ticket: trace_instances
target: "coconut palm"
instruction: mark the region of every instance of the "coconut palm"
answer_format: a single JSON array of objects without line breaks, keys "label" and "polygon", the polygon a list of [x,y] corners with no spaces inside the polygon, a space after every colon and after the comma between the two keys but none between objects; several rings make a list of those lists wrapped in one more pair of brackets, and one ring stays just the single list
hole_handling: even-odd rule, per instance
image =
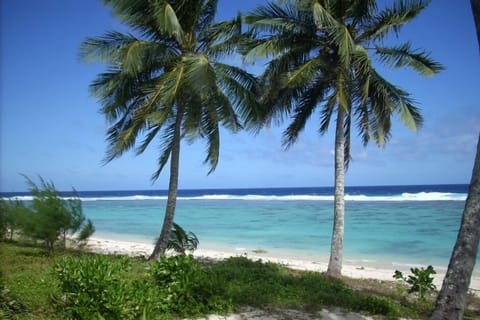
[{"label": "coconut palm", "polygon": [[154,182],[169,161],[170,169],[168,196],[162,229],[150,259],[156,259],[163,255],[167,246],[174,216],[178,186],[180,149],[182,140],[193,141],[198,138],[205,138],[207,147],[205,161],[213,172],[218,163],[220,142],[220,125],[234,131],[244,127],[253,127],[259,111],[256,107],[256,79],[241,68],[224,63],[220,59],[233,52],[241,31],[241,18],[218,23],[214,22],[217,5],[217,0],[104,0],[117,18],[131,29],[131,34],[112,31],[98,37],[86,39],[81,46],[81,56],[88,61],[99,61],[108,64],[108,70],[100,74],[90,87],[93,93],[102,103],[101,111],[110,124],[107,135],[108,149],[105,161],[110,161],[133,149],[140,155],[155,140],[160,146],[158,167],[151,178]]},{"label": "coconut palm", "polygon": [[380,74],[375,63],[379,63],[397,68],[410,67],[421,75],[432,76],[443,68],[423,51],[413,49],[409,43],[386,47],[385,41],[390,34],[398,35],[402,26],[414,19],[427,5],[427,1],[415,0],[396,1],[392,6],[380,9],[374,0],[305,0],[293,1],[288,0],[269,3],[250,12],[244,17],[253,36],[244,42],[243,52],[246,60],[251,62],[261,58],[270,60],[261,78],[265,89],[260,101],[268,107],[266,121],[281,120],[288,116],[291,120],[283,135],[285,147],[293,145],[309,119],[318,111],[320,117],[319,134],[325,134],[335,116],[335,184],[334,223],[329,264],[327,274],[338,277],[341,273],[344,226],[344,175],[349,163],[352,125],[356,127],[365,146],[372,139],[380,146],[384,145],[390,137],[392,120],[394,113],[409,129],[416,130],[422,125],[422,117],[415,103],[407,92],[391,83]]}]

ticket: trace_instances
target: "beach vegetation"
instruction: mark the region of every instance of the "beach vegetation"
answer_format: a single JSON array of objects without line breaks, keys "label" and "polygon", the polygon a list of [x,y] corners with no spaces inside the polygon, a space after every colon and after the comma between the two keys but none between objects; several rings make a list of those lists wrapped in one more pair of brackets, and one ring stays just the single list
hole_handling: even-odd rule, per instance
[{"label": "beach vegetation", "polygon": [[[38,186],[33,180],[25,176],[31,193],[33,198],[29,205],[19,201],[13,201],[7,206],[9,211],[19,220],[17,226],[20,230],[22,235],[43,243],[47,251],[53,251],[55,245],[59,240],[65,250],[67,245],[67,237],[80,241],[85,241],[94,233],[95,229],[91,220],[87,220],[83,213],[81,200],[75,195],[67,199],[62,198],[52,182],[39,177],[40,183]],[[76,239],[72,238],[76,234],[78,235]]]},{"label": "beach vegetation", "polygon": [[[15,242],[0,242],[0,270],[3,274],[4,297],[26,313],[17,314],[11,319],[64,319],[68,318],[87,319],[170,319],[204,317],[210,313],[224,314],[250,307],[267,310],[294,309],[312,315],[325,308],[336,308],[394,319],[400,316],[405,318],[426,319],[433,309],[433,304],[420,304],[415,301],[402,300],[395,294],[393,282],[384,282],[361,279],[334,279],[321,273],[291,270],[278,264],[251,260],[244,257],[234,257],[221,261],[197,260],[188,255],[164,257],[158,261],[147,262],[143,259],[100,255],[71,250],[64,251],[58,250],[48,255],[39,247]],[[464,317],[480,317],[478,309],[479,299],[471,294]],[[472,309],[472,302],[476,303],[476,309]],[[4,314],[6,307],[2,305]]]},{"label": "beach vegetation", "polygon": [[408,291],[406,292],[417,294],[420,301],[425,301],[427,295],[434,293],[436,291],[436,287],[433,282],[434,279],[433,276],[436,272],[433,267],[430,265],[426,268],[423,267],[419,268],[411,268],[411,275],[408,275],[408,277],[404,276],[402,272],[398,270],[396,270],[393,276],[395,280],[403,282],[409,286]]},{"label": "beach vegetation", "polygon": [[261,118],[261,111],[257,104],[258,88],[256,78],[241,68],[227,64],[225,58],[234,52],[240,38],[242,21],[241,17],[236,17],[229,21],[215,22],[217,1],[203,0],[167,1],[106,0],[105,3],[119,20],[131,29],[132,33],[109,32],[99,37],[87,39],[82,43],[80,53],[84,60],[106,63],[109,70],[98,75],[91,85],[91,91],[99,100],[102,105],[101,111],[110,125],[107,133],[108,149],[105,161],[109,162],[132,149],[138,154],[143,153],[153,141],[160,143],[157,168],[152,176],[153,182],[158,178],[166,165],[170,164],[168,196],[162,228],[150,259],[155,260],[165,253],[173,225],[178,187],[181,142],[186,141],[190,143],[198,139],[206,140],[206,156],[204,161],[210,168],[209,173],[214,172],[219,160],[220,126],[234,132],[242,128],[256,129],[257,120]]},{"label": "beach vegetation", "polygon": [[351,160],[351,134],[356,127],[364,146],[372,140],[382,148],[391,137],[392,119],[395,114],[408,129],[418,130],[424,122],[417,104],[408,92],[384,78],[377,66],[382,65],[396,69],[409,68],[424,76],[433,76],[443,69],[442,65],[430,58],[427,52],[413,48],[409,42],[391,46],[391,35],[398,36],[403,26],[415,19],[427,6],[430,1],[395,1],[391,6],[379,7],[375,1],[327,1],[321,0],[289,1],[271,1],[247,13],[244,18],[249,27],[248,38],[242,42],[242,51],[247,62],[267,59],[267,65],[261,76],[262,94],[259,98],[267,110],[265,120],[267,124],[273,121],[281,122],[286,119],[292,120],[283,133],[283,146],[288,147],[294,145],[310,118],[320,119],[317,126],[320,134],[325,134],[333,121],[335,134],[334,161],[334,218],[328,274],[337,277],[341,275],[344,229],[344,188],[345,172]]},{"label": "beach vegetation", "polygon": [[27,306],[14,297],[12,295],[10,290],[5,286],[2,273],[0,271],[0,319],[13,319],[16,315],[20,315],[27,314],[28,312]]},{"label": "beach vegetation", "polygon": [[199,242],[198,237],[194,233],[190,231],[188,232],[184,230],[181,226],[174,222],[172,231],[171,231],[169,240],[167,248],[169,250],[173,250],[177,254],[185,256],[187,252],[193,253],[197,249]]},{"label": "beach vegetation", "polygon": [[29,210],[21,200],[15,199],[3,200],[5,199],[0,199],[0,238],[5,238],[11,241],[13,240],[15,234],[19,232],[21,229]]}]

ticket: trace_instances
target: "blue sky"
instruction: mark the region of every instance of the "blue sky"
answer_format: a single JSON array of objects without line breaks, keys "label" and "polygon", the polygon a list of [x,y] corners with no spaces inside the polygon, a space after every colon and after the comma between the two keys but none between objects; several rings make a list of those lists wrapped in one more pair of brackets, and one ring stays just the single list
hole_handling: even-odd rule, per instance
[{"label": "blue sky", "polygon": [[[26,185],[21,173],[34,177],[40,175],[53,181],[60,190],[68,190],[74,187],[78,190],[145,189],[166,189],[168,185],[168,170],[164,171],[156,183],[152,184],[149,178],[156,168],[157,149],[154,145],[140,157],[130,153],[106,165],[101,165],[106,149],[105,137],[106,123],[98,111],[100,106],[89,93],[88,85],[105,66],[83,63],[78,57],[79,44],[87,37],[100,35],[109,30],[126,30],[98,0],[24,0],[1,0],[0,5],[0,49],[0,192],[25,191]],[[469,183],[480,127],[480,58],[469,1],[434,0],[418,19],[403,29],[400,39],[431,52],[431,56],[445,65],[446,70],[434,78],[423,78],[408,70],[381,70],[387,78],[410,92],[422,108],[426,125],[418,132],[411,132],[395,121],[392,138],[385,148],[378,149],[374,144],[364,148],[355,136],[352,147],[353,161],[346,177],[346,185],[375,185]],[[285,152],[281,145],[282,126],[263,130],[259,135],[222,133],[220,162],[216,171],[207,177],[208,168],[203,164],[205,146],[200,141],[190,145],[184,143],[181,155],[180,188],[200,188],[329,186],[333,185],[333,133],[319,137],[315,120],[308,125],[295,146]],[[220,0],[218,19],[229,18],[239,11],[250,10],[263,1],[257,0],[230,1]],[[258,73],[263,65],[249,66]]]}]

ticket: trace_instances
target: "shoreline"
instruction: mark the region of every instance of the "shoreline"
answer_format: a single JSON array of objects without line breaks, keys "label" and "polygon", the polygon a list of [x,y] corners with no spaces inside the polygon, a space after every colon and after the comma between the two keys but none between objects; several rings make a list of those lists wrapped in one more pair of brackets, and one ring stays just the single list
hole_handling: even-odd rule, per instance
[{"label": "shoreline", "polygon": [[[192,255],[197,258],[204,258],[216,260],[221,260],[234,256],[245,256],[249,259],[277,263],[289,268],[297,270],[324,272],[327,270],[328,262],[328,257],[292,257],[292,254],[283,255],[278,252],[274,253],[270,252],[255,252],[256,250],[247,251],[240,248],[236,250],[210,244],[210,246],[202,247],[198,248]],[[406,275],[410,274],[410,266],[404,265],[394,266],[394,263],[385,261],[381,263],[369,261],[344,260],[342,271],[342,276],[358,279],[371,279],[385,281],[394,281],[393,276],[395,270],[401,271]],[[112,254],[132,256],[142,256],[148,258],[153,249],[154,245],[150,243],[138,240],[134,241],[119,240],[100,237],[91,237],[88,241],[86,248],[93,252],[105,254]],[[474,294],[480,295],[480,274],[474,271],[471,278],[470,288]],[[445,268],[435,268],[437,272],[434,276],[434,283],[439,291],[440,290],[446,270]]]}]

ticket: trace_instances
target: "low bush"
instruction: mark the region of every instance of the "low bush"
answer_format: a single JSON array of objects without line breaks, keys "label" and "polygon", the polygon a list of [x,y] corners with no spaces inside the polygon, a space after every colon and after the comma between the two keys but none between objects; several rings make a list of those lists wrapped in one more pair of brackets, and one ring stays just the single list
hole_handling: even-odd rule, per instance
[{"label": "low bush", "polygon": [[129,281],[127,275],[131,267],[131,261],[126,258],[111,258],[99,255],[94,256],[72,257],[66,257],[54,266],[54,273],[58,279],[62,295],[56,299],[57,305],[70,317],[77,319],[92,319],[100,316],[106,319],[136,319],[146,310],[153,313],[157,308],[157,301],[161,300],[156,291],[154,292],[153,286],[139,279]]},{"label": "low bush", "polygon": [[189,316],[206,314],[215,312],[220,313],[229,312],[232,308],[230,301],[224,297],[222,288],[225,283],[219,283],[216,275],[202,268],[200,264],[190,255],[180,255],[171,257],[163,257],[158,261],[151,264],[150,273],[159,289],[163,294],[164,302],[167,307],[169,312],[183,316]]}]

